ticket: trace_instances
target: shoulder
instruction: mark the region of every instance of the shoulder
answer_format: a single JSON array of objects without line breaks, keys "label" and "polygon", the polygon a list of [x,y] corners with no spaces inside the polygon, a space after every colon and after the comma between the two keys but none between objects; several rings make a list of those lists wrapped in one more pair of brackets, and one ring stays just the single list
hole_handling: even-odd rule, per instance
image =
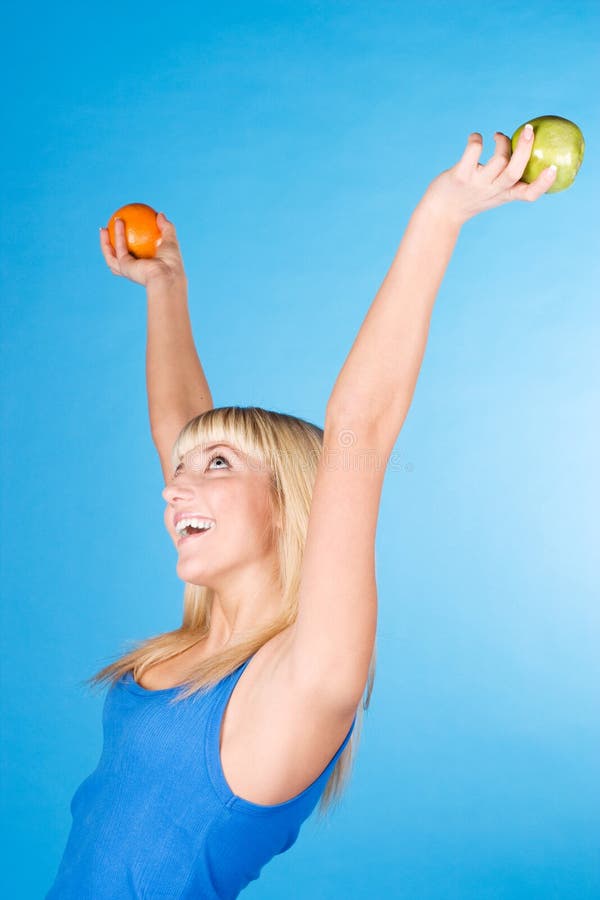
[{"label": "shoulder", "polygon": [[220,756],[222,772],[234,795],[256,804],[276,804],[289,801],[308,788],[324,771],[344,742],[352,725],[357,710],[334,710],[320,697],[294,684],[287,663],[286,649],[289,645],[289,633],[261,648],[250,661],[236,684],[223,713],[220,735]]}]

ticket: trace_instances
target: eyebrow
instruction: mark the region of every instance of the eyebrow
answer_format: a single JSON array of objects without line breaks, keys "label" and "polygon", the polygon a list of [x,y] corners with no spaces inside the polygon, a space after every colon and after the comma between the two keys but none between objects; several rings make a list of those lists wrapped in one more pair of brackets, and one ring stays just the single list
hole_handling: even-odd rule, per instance
[{"label": "eyebrow", "polygon": [[231,450],[238,456],[240,455],[234,446],[226,442],[219,442],[213,444],[207,445],[204,449],[205,451],[209,451],[219,447],[227,447]]}]

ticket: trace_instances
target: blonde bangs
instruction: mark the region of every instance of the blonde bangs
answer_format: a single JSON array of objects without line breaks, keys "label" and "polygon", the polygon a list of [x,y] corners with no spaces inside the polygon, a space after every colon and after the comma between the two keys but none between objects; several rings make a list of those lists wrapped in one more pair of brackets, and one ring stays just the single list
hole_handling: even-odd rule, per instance
[{"label": "blonde bangs", "polygon": [[211,409],[190,420],[181,431],[176,440],[172,452],[172,465],[173,471],[186,455],[200,446],[219,442],[230,443],[252,462],[256,462],[261,468],[273,472],[270,460],[273,450],[271,436],[266,423],[262,423],[256,413],[248,415],[247,410],[253,408],[237,407],[221,407]]}]

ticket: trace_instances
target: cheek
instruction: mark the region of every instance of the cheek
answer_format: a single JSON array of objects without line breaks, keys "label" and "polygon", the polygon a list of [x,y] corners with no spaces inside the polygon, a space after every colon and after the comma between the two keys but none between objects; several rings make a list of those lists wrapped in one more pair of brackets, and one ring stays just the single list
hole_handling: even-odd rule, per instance
[{"label": "cheek", "polygon": [[214,481],[210,486],[210,491],[206,497],[209,512],[229,530],[231,535],[234,531],[246,540],[250,539],[253,543],[264,540],[270,533],[272,517],[268,494],[263,484],[249,484],[243,480],[237,483],[225,479],[220,483]]},{"label": "cheek", "polygon": [[265,545],[271,543],[273,536],[273,516],[271,508],[267,498],[263,495],[256,499],[255,510],[255,534],[257,539],[261,541]]},{"label": "cheek", "polygon": [[219,521],[220,519],[230,522],[241,516],[245,517],[247,502],[247,494],[236,485],[223,479],[220,483],[215,479],[210,486],[209,490],[205,493],[207,512]]},{"label": "cheek", "polygon": [[252,537],[253,542],[264,542],[269,535],[271,524],[271,514],[267,499],[261,491],[253,490],[254,491],[240,492],[236,500],[235,508],[231,511],[235,521],[239,523],[240,527],[244,534]]}]

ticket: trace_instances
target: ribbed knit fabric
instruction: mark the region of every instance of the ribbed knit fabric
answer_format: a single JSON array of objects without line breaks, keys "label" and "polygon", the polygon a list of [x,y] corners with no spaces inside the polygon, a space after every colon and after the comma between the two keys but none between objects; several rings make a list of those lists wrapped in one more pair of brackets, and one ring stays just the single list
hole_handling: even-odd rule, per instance
[{"label": "ribbed knit fabric", "polygon": [[222,719],[228,701],[250,658],[201,697],[197,695],[172,705],[168,702],[178,689],[149,690],[136,683],[130,673],[110,687],[106,695],[103,711],[103,748],[97,768],[80,784],[71,801],[72,825],[56,878],[45,900],[159,900],[225,900],[236,897],[250,881],[257,879],[263,866],[274,856],[288,850],[296,841],[301,826],[316,806],[334,766],[350,738],[356,717],[336,754],[315,781],[293,799],[274,805],[259,805],[234,795],[225,779],[220,760],[219,743]]}]

